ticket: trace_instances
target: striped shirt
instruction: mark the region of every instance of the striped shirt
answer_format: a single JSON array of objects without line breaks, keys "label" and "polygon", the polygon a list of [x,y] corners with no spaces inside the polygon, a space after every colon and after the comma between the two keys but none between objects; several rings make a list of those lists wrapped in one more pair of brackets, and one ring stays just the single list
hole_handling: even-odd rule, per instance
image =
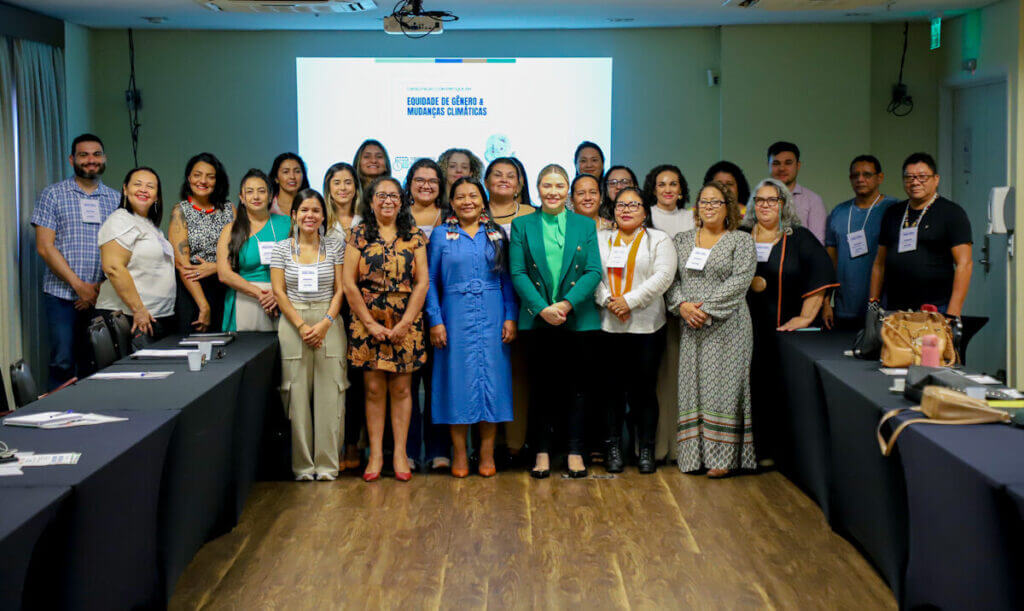
[{"label": "striped shirt", "polygon": [[[55,247],[65,259],[73,272],[83,281],[89,283],[100,283],[103,277],[97,240],[100,228],[109,215],[120,206],[120,194],[101,182],[92,194],[86,194],[72,177],[50,185],[43,189],[38,198],[30,221],[33,226],[46,228],[55,231]],[[71,287],[47,266],[43,278],[43,292],[65,300],[77,300],[77,295]],[[83,222],[81,200],[89,200],[99,204],[99,222]]]},{"label": "striped shirt", "polygon": [[[335,265],[342,265],[344,257],[344,244],[332,237],[322,238],[321,253],[326,252],[326,257],[321,261],[315,264],[303,265],[296,262],[292,256],[294,248],[294,237],[278,242],[273,251],[270,267],[284,270],[287,297],[290,301],[303,303],[330,301],[334,295],[334,285]],[[300,268],[317,268],[317,290],[313,292],[299,292],[299,272]]]}]

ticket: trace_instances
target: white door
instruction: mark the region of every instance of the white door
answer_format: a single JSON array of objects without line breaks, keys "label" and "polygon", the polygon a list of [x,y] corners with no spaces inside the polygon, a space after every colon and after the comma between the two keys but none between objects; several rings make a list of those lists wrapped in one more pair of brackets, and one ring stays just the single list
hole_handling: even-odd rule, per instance
[{"label": "white door", "polygon": [[990,188],[1007,184],[1007,84],[1003,81],[953,90],[952,176],[943,176],[940,193],[949,193],[952,199],[966,210],[972,226],[974,265],[970,289],[964,310],[965,315],[989,316],[989,322],[970,342],[966,359],[969,369],[996,375],[1006,371],[1007,235],[988,235],[987,201]]}]

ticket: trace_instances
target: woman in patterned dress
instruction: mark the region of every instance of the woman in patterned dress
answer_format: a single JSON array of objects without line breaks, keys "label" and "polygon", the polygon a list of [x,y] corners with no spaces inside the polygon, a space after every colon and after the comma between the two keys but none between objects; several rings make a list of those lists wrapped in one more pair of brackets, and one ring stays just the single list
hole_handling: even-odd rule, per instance
[{"label": "woman in patterned dress", "polygon": [[411,467],[405,450],[411,413],[411,373],[425,364],[427,356],[424,337],[422,311],[429,281],[425,235],[416,227],[399,181],[384,175],[373,180],[365,191],[364,200],[371,210],[361,224],[351,230],[346,248],[349,265],[344,266],[344,289],[353,314],[350,330],[349,359],[352,365],[364,369],[367,427],[370,446],[370,456],[363,478],[368,482],[378,480],[383,462],[383,445],[387,399],[390,394],[392,411],[391,420],[394,443],[394,467],[396,479],[407,482],[411,477]]},{"label": "woman in patterned dress", "polygon": [[706,468],[709,478],[725,477],[733,469],[752,469],[756,466],[752,438],[749,375],[752,347],[752,324],[745,297],[756,267],[756,255],[751,235],[737,230],[740,217],[736,200],[722,184],[713,182],[701,188],[695,208],[697,228],[676,235],[674,242],[678,258],[678,275],[666,295],[669,312],[681,317],[678,388],[679,410],[677,439],[679,468],[686,473]]},{"label": "woman in patterned dress", "polygon": [[179,280],[175,310],[179,333],[220,331],[222,327],[226,287],[219,281],[217,266],[217,245],[223,228],[234,220],[234,208],[227,199],[229,187],[227,174],[221,162],[211,153],[201,153],[188,160],[180,195],[182,201],[172,209],[168,238],[174,248]]}]

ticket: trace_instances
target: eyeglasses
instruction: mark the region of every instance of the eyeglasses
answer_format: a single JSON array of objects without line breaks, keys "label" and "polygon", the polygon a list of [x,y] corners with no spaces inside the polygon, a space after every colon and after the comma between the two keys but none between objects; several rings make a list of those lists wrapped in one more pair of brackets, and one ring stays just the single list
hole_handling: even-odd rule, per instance
[{"label": "eyeglasses", "polygon": [[642,206],[642,204],[638,202],[620,202],[615,204],[615,209],[624,211],[633,212],[639,210]]},{"label": "eyeglasses", "polygon": [[632,180],[628,179],[612,179],[607,181],[608,186],[625,187],[633,186]]},{"label": "eyeglasses", "polygon": [[699,200],[698,205],[702,207],[712,209],[717,208],[726,204],[725,200]]},{"label": "eyeglasses", "polygon": [[436,178],[428,179],[420,177],[416,177],[411,181],[415,184],[419,186],[425,185],[438,186],[440,181]]},{"label": "eyeglasses", "polygon": [[851,172],[849,176],[850,180],[855,180],[859,178],[870,179],[878,174],[874,172]]},{"label": "eyeglasses", "polygon": [[918,182],[923,184],[935,176],[935,174],[926,174],[908,175],[904,174],[903,177],[904,182],[908,184],[913,184],[914,182]]},{"label": "eyeglasses", "polygon": [[397,193],[387,193],[379,192],[374,195],[374,199],[379,202],[384,203],[389,201],[398,203],[401,199],[401,194]]},{"label": "eyeglasses", "polygon": [[782,201],[782,197],[755,197],[754,200],[755,206],[762,207],[774,207],[779,205]]}]

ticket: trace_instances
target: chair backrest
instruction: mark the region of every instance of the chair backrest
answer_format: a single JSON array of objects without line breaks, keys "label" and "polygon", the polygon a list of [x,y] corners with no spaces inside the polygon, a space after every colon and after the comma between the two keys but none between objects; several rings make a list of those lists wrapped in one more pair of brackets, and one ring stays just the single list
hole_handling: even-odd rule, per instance
[{"label": "chair backrest", "polygon": [[0,374],[0,415],[7,413],[11,411],[11,407],[7,399],[6,382]]},{"label": "chair backrest", "polygon": [[30,368],[24,360],[20,360],[10,365],[10,377],[12,389],[12,394],[17,408],[20,408],[38,399],[39,394],[33,377]]},{"label": "chair backrest", "polygon": [[88,328],[88,338],[93,351],[97,370],[105,368],[114,363],[117,359],[117,354],[111,334],[102,316],[97,316],[91,322]]},{"label": "chair backrest", "polygon": [[131,328],[132,323],[124,313],[116,310],[107,317],[107,321],[114,340],[114,343],[120,358],[126,358],[133,352]]}]

